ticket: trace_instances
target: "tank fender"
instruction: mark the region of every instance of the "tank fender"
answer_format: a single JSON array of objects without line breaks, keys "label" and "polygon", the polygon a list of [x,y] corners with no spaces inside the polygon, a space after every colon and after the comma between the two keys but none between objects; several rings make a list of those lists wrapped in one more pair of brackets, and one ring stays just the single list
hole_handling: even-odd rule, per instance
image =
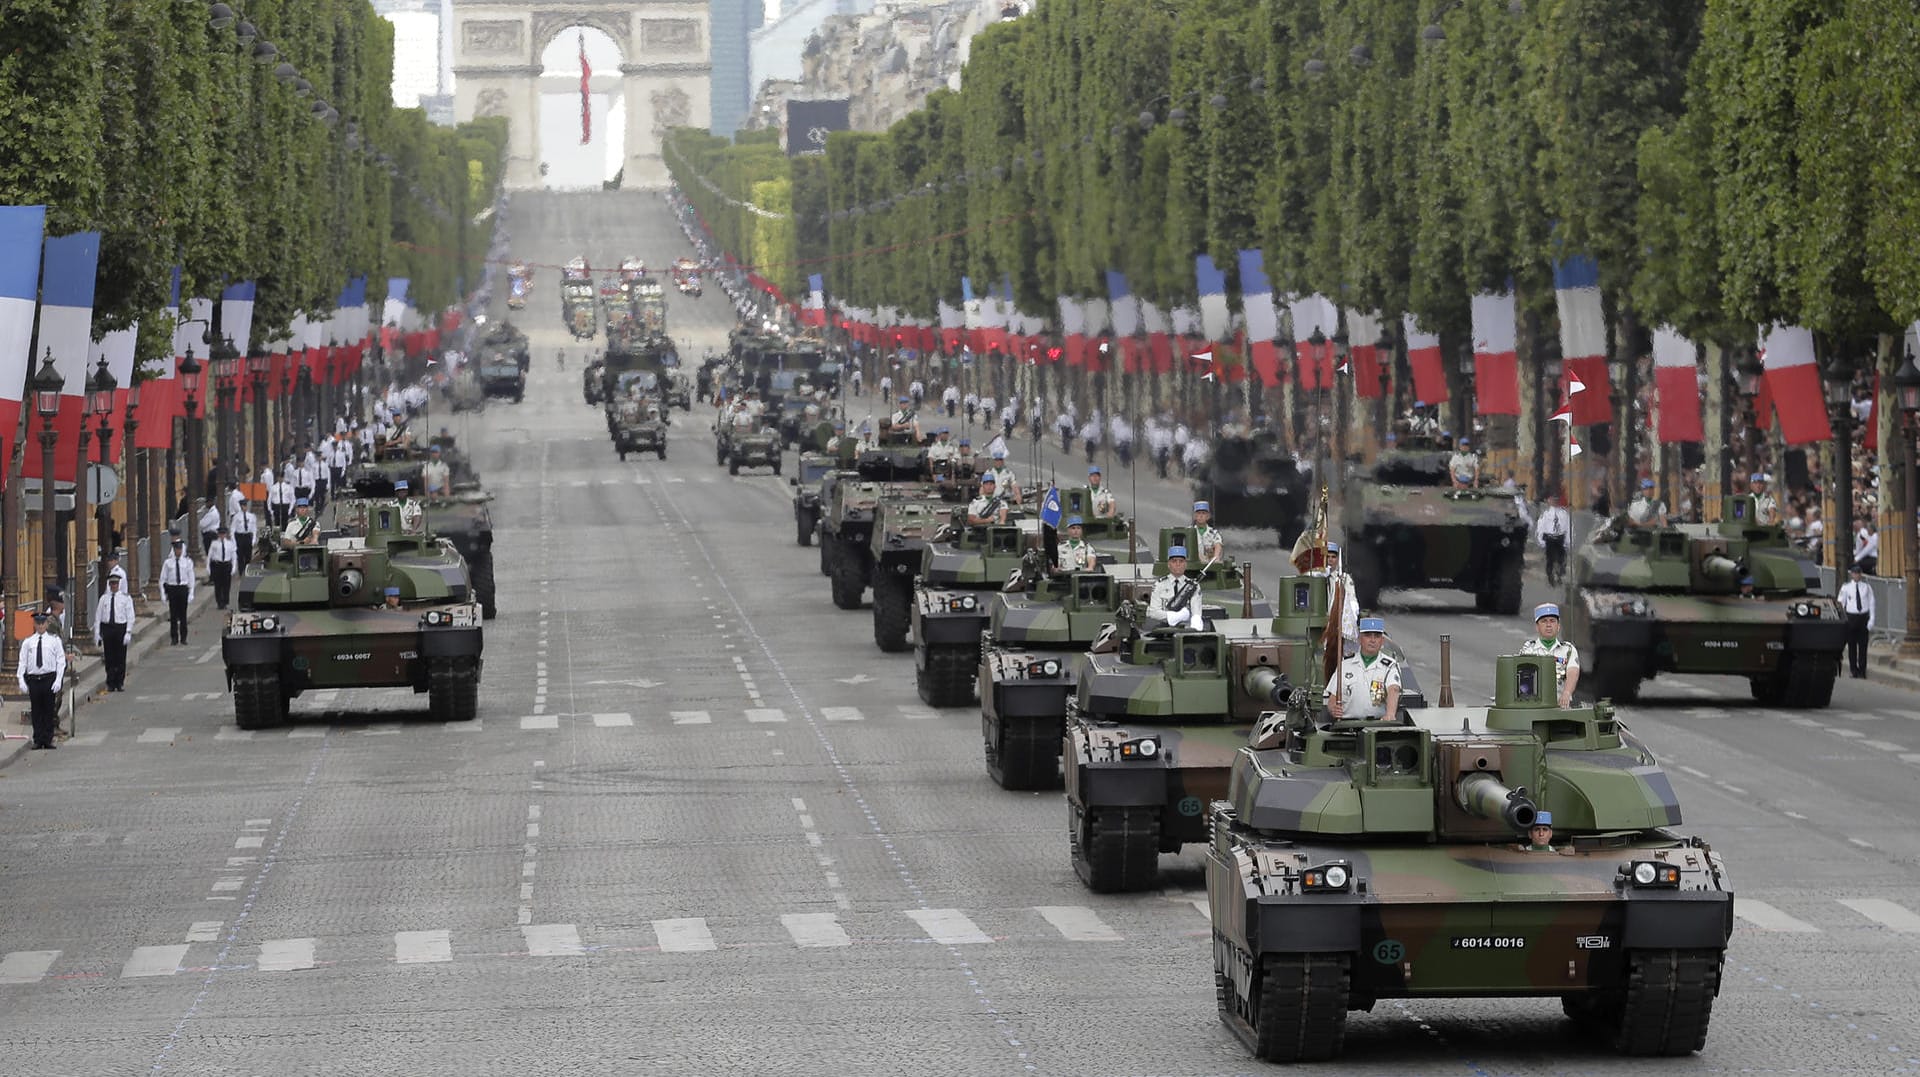
[{"label": "tank fender", "polygon": [[477,657],[483,652],[483,630],[477,626],[472,628],[440,629],[422,632],[420,649],[422,658]]}]

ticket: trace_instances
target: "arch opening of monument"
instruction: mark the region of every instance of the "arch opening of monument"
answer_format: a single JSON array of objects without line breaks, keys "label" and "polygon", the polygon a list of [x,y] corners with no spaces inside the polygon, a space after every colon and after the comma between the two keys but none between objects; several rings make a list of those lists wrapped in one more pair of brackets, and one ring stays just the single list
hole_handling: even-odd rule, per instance
[{"label": "arch opening of monument", "polygon": [[[688,0],[633,0],[619,4],[598,0],[453,0],[453,34],[456,119],[502,115],[510,124],[505,182],[511,189],[589,185],[583,176],[541,176],[543,156],[549,144],[557,151],[568,137],[579,143],[578,53],[580,29],[585,28],[593,71],[591,90],[596,96],[604,85],[614,104],[592,116],[596,143],[603,118],[620,125],[619,171],[624,188],[660,188],[668,182],[660,147],[666,130],[676,126],[706,127],[710,121],[710,25],[708,3]],[[549,55],[555,59],[551,71],[574,71],[572,111],[556,104],[554,118],[568,114],[565,133],[549,132],[542,75]],[[619,59],[603,73],[593,43],[595,33],[603,35]]]},{"label": "arch opening of monument", "polygon": [[[619,173],[625,164],[624,149],[626,137],[624,79],[620,72],[625,60],[611,36],[594,26],[563,27],[548,41],[540,55],[539,170],[545,186],[556,189],[596,189]],[[587,117],[583,124],[581,95],[582,55],[588,60]]]}]

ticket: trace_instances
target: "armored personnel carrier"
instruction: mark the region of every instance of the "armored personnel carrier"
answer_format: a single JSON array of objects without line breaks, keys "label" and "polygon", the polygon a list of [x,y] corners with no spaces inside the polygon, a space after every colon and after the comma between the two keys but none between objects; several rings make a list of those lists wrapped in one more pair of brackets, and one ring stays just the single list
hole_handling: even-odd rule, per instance
[{"label": "armored personnel carrier", "polygon": [[823,488],[824,508],[820,529],[823,571],[830,577],[834,604],[844,610],[858,610],[873,576],[872,541],[875,512],[881,497],[898,484],[917,485],[929,482],[932,474],[924,447],[903,443],[873,445],[862,448],[842,438],[842,465],[850,463],[854,474],[833,479]]},{"label": "armored personnel carrier", "polygon": [[[468,459],[448,437],[441,437],[432,446],[420,447],[411,443],[379,445],[371,458],[362,457],[348,470],[347,483],[356,496],[367,498],[388,498],[396,495],[398,482],[407,481],[409,495],[423,504],[435,537],[451,542],[464,560],[474,600],[479,603],[486,619],[495,618],[497,611],[492,547],[494,538],[490,509],[492,494],[484,490]],[[434,455],[435,446],[449,469],[450,486],[445,494],[427,494],[423,470]]]},{"label": "armored personnel carrier", "polygon": [[1275,531],[1283,548],[1290,546],[1305,527],[1312,485],[1290,453],[1286,452],[1276,434],[1261,430],[1252,436],[1224,435],[1213,441],[1204,469],[1190,479],[1195,499],[1210,501],[1215,526],[1255,528]]},{"label": "armored personnel carrier", "polygon": [[667,430],[670,420],[662,411],[660,404],[654,400],[626,399],[620,402],[613,415],[612,439],[620,460],[624,462],[628,453],[653,452],[663,461],[667,454]]},{"label": "armored personnel carrier", "polygon": [[1524,550],[1530,528],[1511,492],[1489,488],[1453,489],[1447,470],[1447,453],[1431,438],[1402,436],[1397,449],[1383,453],[1374,464],[1351,475],[1345,486],[1342,513],[1347,567],[1356,582],[1360,606],[1377,609],[1381,589],[1440,587],[1472,592],[1477,610],[1505,615],[1519,613]]},{"label": "armored personnel carrier", "polygon": [[264,729],[287,721],[289,701],[312,688],[408,687],[427,694],[435,720],[463,722],[476,716],[483,640],[480,608],[472,598],[465,563],[451,543],[432,535],[423,504],[416,501],[347,499],[337,504],[336,515],[359,537],[329,537],[321,544],[280,547],[243,575],[221,645],[240,729]]},{"label": "armored personnel carrier", "polygon": [[[1160,561],[1148,564],[1104,561],[1096,572],[1039,576],[1024,592],[995,594],[990,601],[977,678],[987,770],[997,785],[1009,789],[1055,788],[1060,784],[1060,759],[1066,709],[1075,687],[1079,658],[1116,622],[1125,602],[1147,602],[1169,546],[1188,544],[1192,532],[1185,528],[1166,528],[1159,534]],[[1248,565],[1221,564],[1194,574],[1201,580],[1200,599],[1204,607],[1250,620],[1275,617],[1275,634],[1282,632],[1273,604],[1254,586]],[[1309,626],[1302,622],[1295,634],[1305,637]],[[1324,626],[1323,614],[1313,628]]]},{"label": "armored personnel carrier", "polygon": [[1684,1055],[1703,1047],[1732,924],[1733,894],[1722,860],[1706,842],[1672,831],[1682,818],[1668,778],[1604,703],[1566,710],[1555,707],[1556,668],[1545,655],[1498,658],[1493,706],[1403,710],[1396,720],[1329,720],[1318,689],[1287,692],[1284,711],[1263,720],[1255,742],[1236,751],[1225,798],[1212,806],[1206,873],[1213,934],[1216,996],[1222,1022],[1260,1059],[1275,1062],[1326,1060],[1342,1052],[1348,1012],[1389,998],[1559,997],[1566,1015],[1629,1055]]},{"label": "armored personnel carrier", "polygon": [[1818,564],[1789,543],[1781,526],[1760,523],[1751,495],[1726,498],[1720,523],[1642,527],[1618,517],[1575,552],[1563,617],[1566,635],[1582,653],[1583,688],[1591,684],[1595,696],[1623,703],[1636,699],[1641,683],[1663,673],[1723,674],[1747,677],[1754,699],[1768,706],[1819,708],[1829,705],[1845,640],[1845,621],[1834,599],[1818,593],[1822,585]]},{"label": "armored personnel carrier", "polygon": [[749,428],[735,427],[723,421],[715,425],[716,441],[716,463],[727,467],[730,474],[737,475],[741,467],[767,466],[777,477],[781,472],[782,451],[777,430],[760,422]]},{"label": "armored personnel carrier", "polygon": [[789,478],[789,483],[794,489],[793,498],[797,545],[811,546],[817,533],[820,517],[823,511],[823,491],[828,480],[840,470],[837,456],[824,453],[802,453],[797,460],[798,474]]}]

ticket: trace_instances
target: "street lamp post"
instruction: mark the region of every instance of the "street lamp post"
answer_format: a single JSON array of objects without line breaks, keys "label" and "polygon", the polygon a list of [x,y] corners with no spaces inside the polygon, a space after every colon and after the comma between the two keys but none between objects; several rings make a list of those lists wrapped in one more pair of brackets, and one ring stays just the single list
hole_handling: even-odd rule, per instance
[{"label": "street lamp post", "polygon": [[1350,339],[1343,326],[1337,330],[1333,339],[1336,359],[1336,377],[1332,388],[1335,404],[1335,421],[1333,437],[1334,471],[1328,476],[1338,482],[1340,473],[1344,468],[1348,453],[1347,438],[1349,419],[1349,398],[1351,394],[1343,389],[1338,376],[1339,371],[1348,371],[1351,377]]},{"label": "street lamp post", "polygon": [[1749,417],[1744,434],[1745,454],[1742,460],[1744,470],[1750,473],[1754,472],[1757,459],[1754,454],[1754,436],[1761,426],[1760,418],[1754,412],[1764,366],[1756,352],[1749,348],[1742,350],[1742,354],[1735,367],[1736,388],[1743,400],[1746,413]]},{"label": "street lamp post", "polygon": [[126,459],[126,483],[127,495],[130,562],[133,566],[129,592],[144,592],[146,581],[139,576],[138,541],[149,533],[146,499],[149,484],[143,471],[143,461],[135,437],[138,425],[137,413],[142,393],[143,382],[136,370],[128,395],[128,402],[123,422],[123,443]]},{"label": "street lamp post", "polygon": [[[211,358],[212,373],[215,379],[216,405],[218,417],[217,444],[215,467],[218,473],[207,494],[209,500],[217,499],[224,482],[234,479],[236,472],[232,462],[236,454],[235,420],[237,389],[237,376],[242,362],[229,337],[223,337],[212,345]],[[189,477],[199,482],[199,475]]]},{"label": "street lamp post", "polygon": [[[187,487],[189,494],[186,500],[191,501],[190,492],[196,479],[204,467],[203,425],[199,417],[204,366],[194,355],[191,344],[177,366],[183,394],[183,407],[188,438],[188,472]],[[188,525],[185,530],[190,549],[198,550],[197,528]],[[171,467],[169,473],[169,501],[173,496]],[[170,504],[166,507],[171,521],[175,505]]]},{"label": "street lamp post", "polygon": [[1823,387],[1833,427],[1832,456],[1830,462],[1834,471],[1825,484],[1832,493],[1834,520],[1827,521],[1826,544],[1834,552],[1833,563],[1836,568],[1836,579],[1844,578],[1851,555],[1853,516],[1851,434],[1855,420],[1851,409],[1852,398],[1853,364],[1845,355],[1836,355],[1822,372]]},{"label": "street lamp post", "polygon": [[1312,425],[1314,437],[1314,467],[1318,482],[1326,483],[1329,473],[1328,465],[1327,409],[1328,395],[1333,387],[1319,380],[1324,368],[1321,358],[1322,350],[1328,346],[1328,339],[1322,329],[1316,326],[1308,341],[1307,357],[1303,360],[1315,371],[1316,379],[1309,420]]},{"label": "street lamp post", "polygon": [[[86,413],[98,421],[98,461],[103,474],[110,465],[114,393],[119,386],[103,355],[87,387]],[[112,538],[112,513],[108,503],[103,497],[95,509],[99,553],[96,584],[100,591],[88,595],[89,606],[98,600],[97,595],[106,589],[107,558],[114,549]]]},{"label": "street lamp post", "polygon": [[53,424],[60,410],[60,398],[65,380],[56,368],[49,348],[45,355],[43,365],[32,380],[36,411],[41,420],[40,438],[42,482],[42,553],[43,599],[58,587],[57,550],[58,543],[57,512],[54,473],[54,456],[58,436]]},{"label": "street lamp post", "polygon": [[1904,362],[1894,376],[1893,383],[1902,420],[1904,460],[1904,497],[1900,507],[1900,528],[1905,547],[1904,598],[1906,624],[1900,651],[1904,657],[1920,657],[1920,527],[1916,527],[1916,464],[1920,464],[1920,449],[1916,449],[1916,440],[1920,438],[1920,367],[1910,351]]},{"label": "street lamp post", "polygon": [[[1558,431],[1551,415],[1557,406],[1554,402],[1565,371],[1564,359],[1557,355],[1542,362],[1539,367],[1544,384],[1541,388],[1535,419],[1536,443],[1542,450],[1535,454],[1539,459],[1536,465],[1540,482],[1534,492],[1534,499],[1544,501],[1550,491],[1566,496],[1566,454],[1559,450]],[[1547,446],[1552,446],[1555,451],[1545,451]],[[1567,425],[1570,434],[1572,428],[1570,420]]]},{"label": "street lamp post", "polygon": [[[256,349],[249,354],[246,361],[253,388],[253,435],[252,439],[254,466],[259,467],[269,459],[268,444],[267,378],[271,363],[270,355]],[[249,472],[238,477],[244,480],[254,472]]]}]

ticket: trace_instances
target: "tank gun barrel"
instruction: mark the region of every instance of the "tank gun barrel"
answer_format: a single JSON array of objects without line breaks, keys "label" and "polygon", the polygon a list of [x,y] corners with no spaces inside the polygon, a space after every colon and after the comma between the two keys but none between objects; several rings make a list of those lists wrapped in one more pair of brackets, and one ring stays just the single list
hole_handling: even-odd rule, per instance
[{"label": "tank gun barrel", "polygon": [[1709,554],[1701,559],[1701,573],[1706,580],[1717,586],[1734,587],[1741,576],[1740,565],[1735,561],[1719,554]]},{"label": "tank gun barrel", "polygon": [[1500,819],[1515,831],[1523,831],[1532,825],[1538,811],[1523,788],[1516,790],[1510,789],[1492,775],[1484,772],[1477,772],[1464,777],[1456,786],[1456,799],[1463,810],[1482,819]]},{"label": "tank gun barrel", "polygon": [[1242,687],[1252,698],[1280,706],[1286,706],[1286,698],[1292,688],[1284,674],[1278,669],[1268,665],[1249,669],[1242,679]]}]

